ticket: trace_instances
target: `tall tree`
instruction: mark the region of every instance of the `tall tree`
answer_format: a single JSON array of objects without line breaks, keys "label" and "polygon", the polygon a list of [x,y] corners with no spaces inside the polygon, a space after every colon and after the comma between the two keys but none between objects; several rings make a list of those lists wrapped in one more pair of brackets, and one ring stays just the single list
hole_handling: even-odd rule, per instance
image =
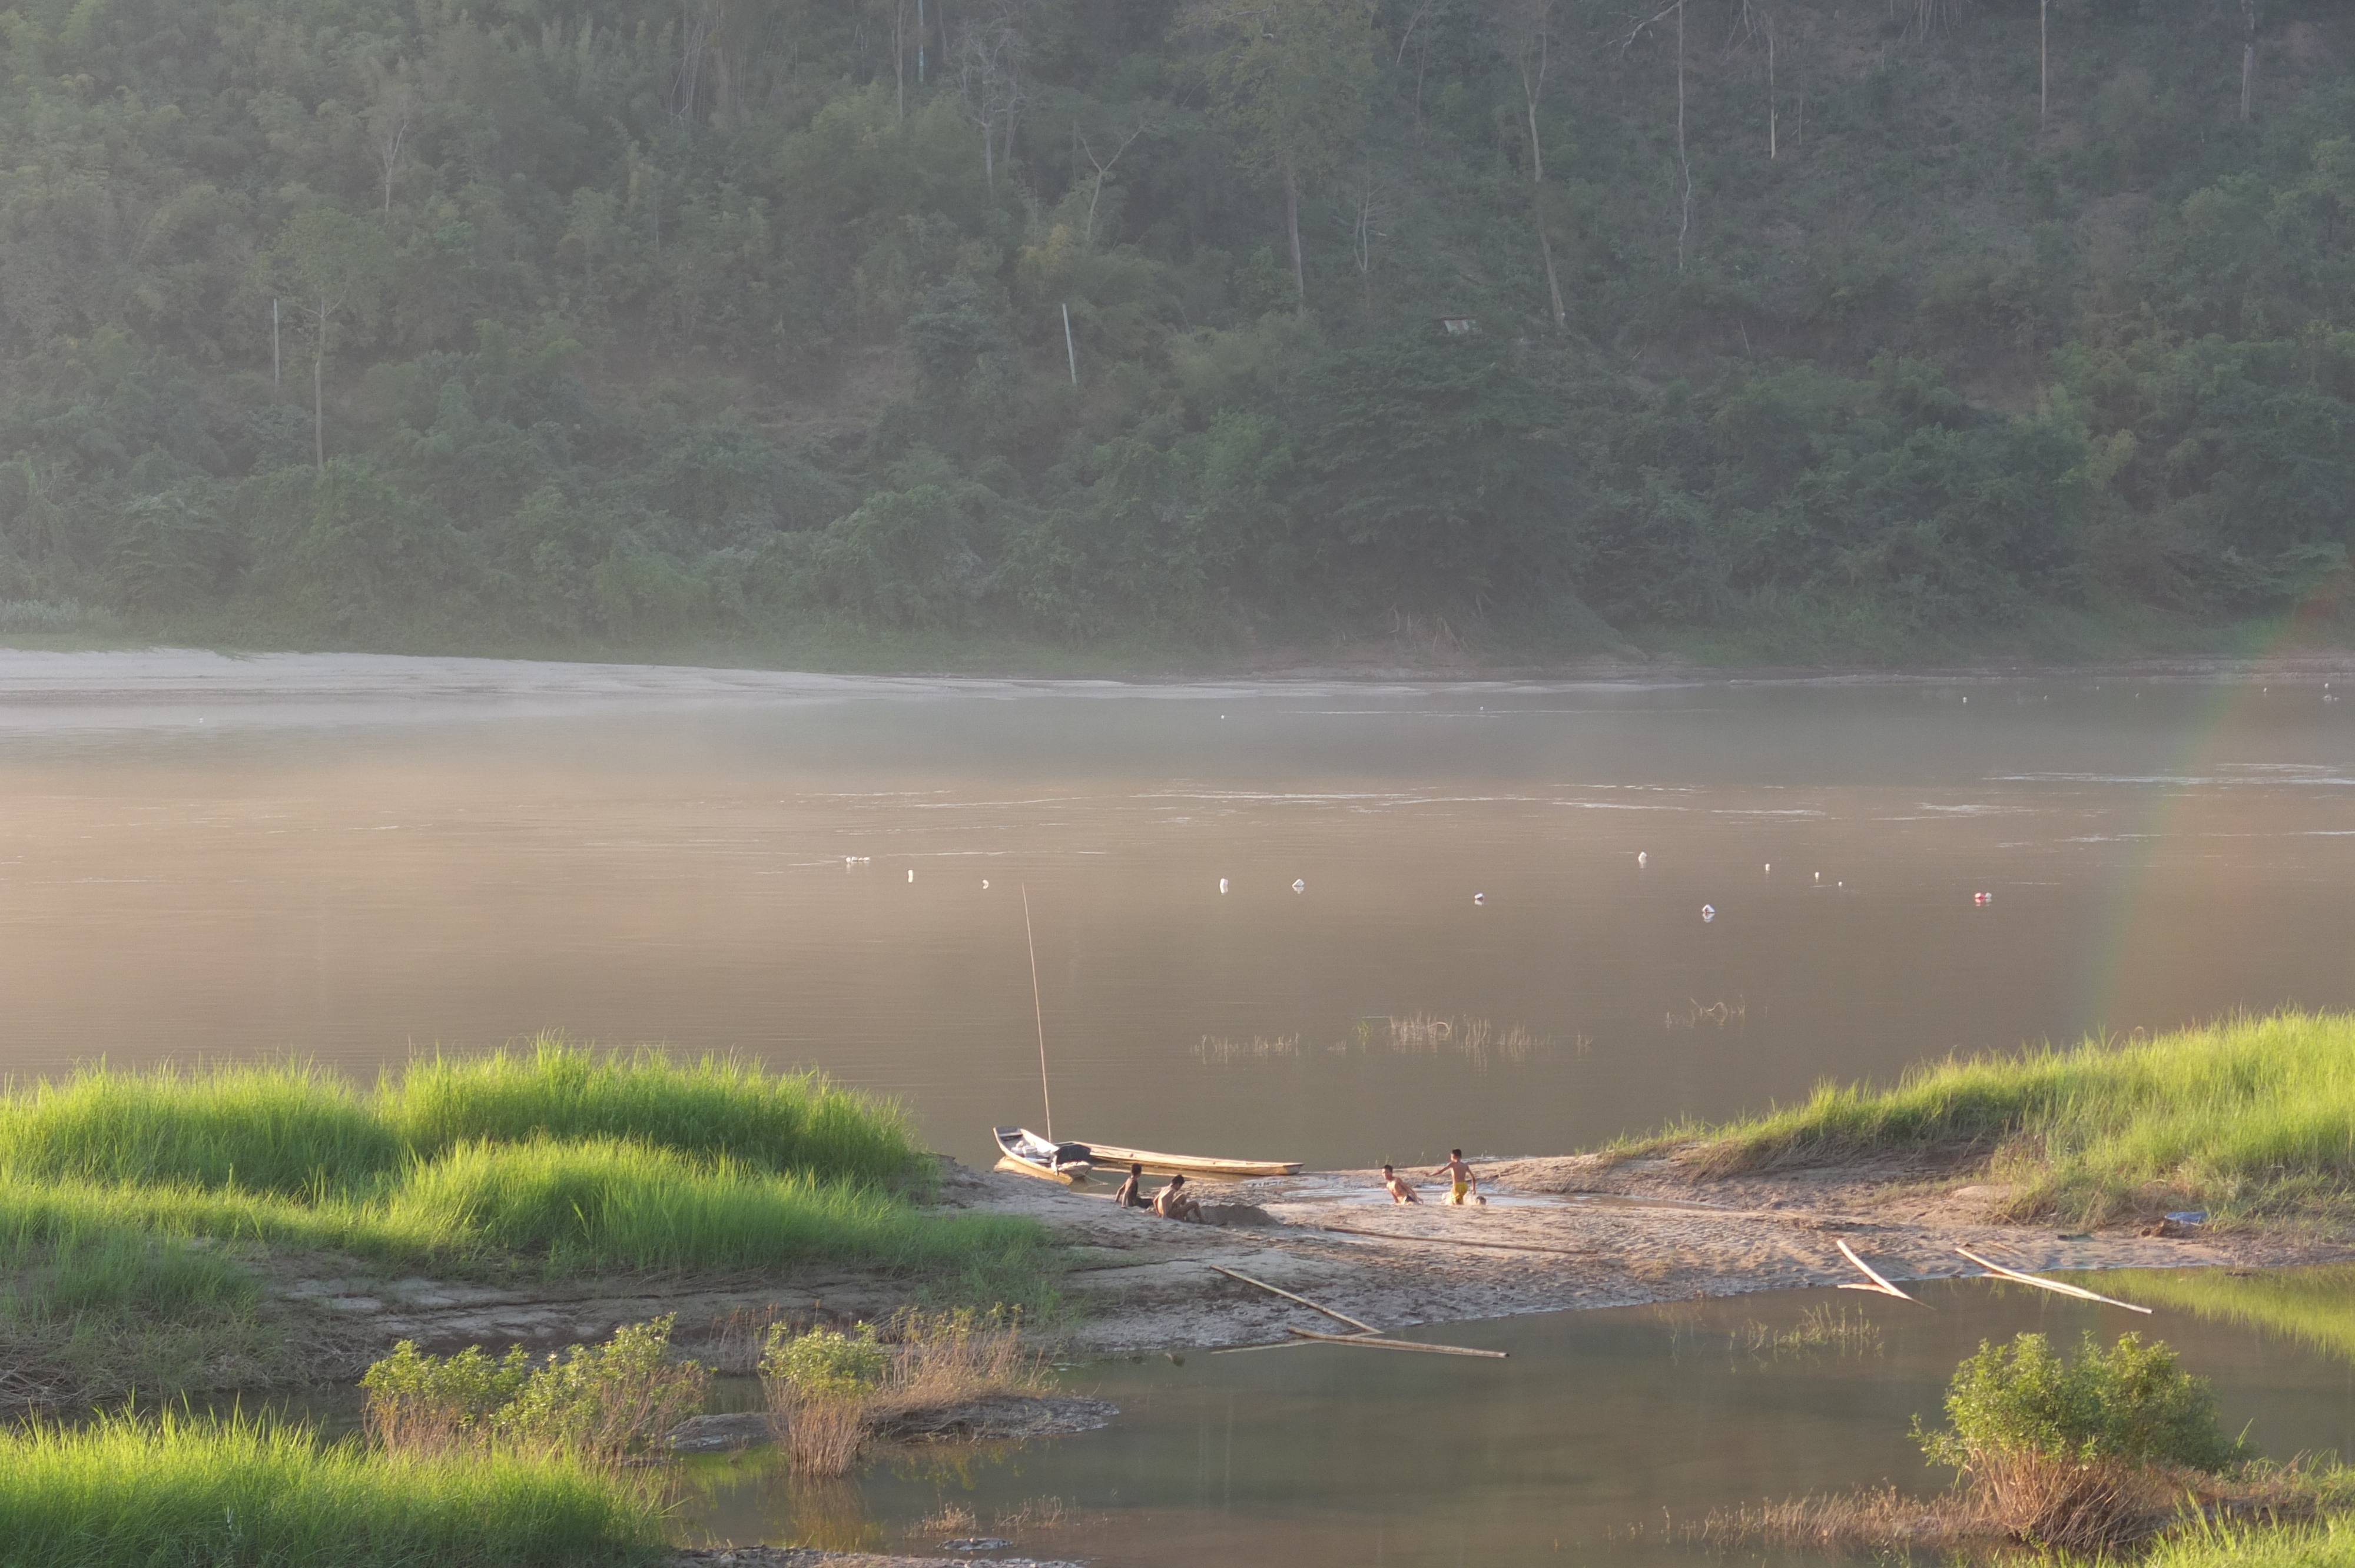
[{"label": "tall tree", "polygon": [[1499,19],[1507,51],[1514,61],[1522,91],[1525,129],[1529,142],[1533,214],[1557,330],[1566,329],[1566,313],[1550,246],[1540,111],[1550,62],[1555,0],[1502,0]]},{"label": "tall tree", "polygon": [[1287,234],[1297,297],[1305,302],[1305,272],[1298,215],[1302,184],[1333,170],[1354,141],[1368,114],[1369,91],[1376,73],[1372,0],[1205,0],[1195,14],[1196,23],[1213,43],[1206,69],[1215,111],[1241,141],[1246,165],[1280,175],[1284,190]]},{"label": "tall tree", "polygon": [[301,214],[285,225],[268,260],[282,286],[304,302],[302,318],[314,359],[314,463],[325,471],[323,371],[337,330],[371,314],[391,278],[394,257],[380,228],[340,209],[320,206]]}]

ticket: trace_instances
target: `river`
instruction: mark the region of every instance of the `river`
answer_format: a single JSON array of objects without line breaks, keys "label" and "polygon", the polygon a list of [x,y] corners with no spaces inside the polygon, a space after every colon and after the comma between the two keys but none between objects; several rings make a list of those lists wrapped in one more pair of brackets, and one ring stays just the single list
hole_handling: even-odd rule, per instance
[{"label": "river", "polygon": [[[531,666],[497,666],[459,693],[404,685],[404,661],[340,660],[330,681],[181,679],[82,674],[61,689],[0,690],[0,982],[10,1001],[0,1068],[19,1077],[102,1056],[118,1064],[298,1053],[367,1075],[423,1049],[474,1049],[541,1031],[809,1065],[906,1102],[936,1148],[980,1160],[994,1122],[1043,1123],[1039,1024],[1059,1135],[1337,1166],[1473,1152],[1553,1152],[1681,1117],[1717,1117],[1948,1052],[2169,1027],[2238,1008],[2355,1003],[2355,720],[2318,681],[2265,684],[2102,680],[1618,685],[1071,684],[847,680],[530,686]],[[1025,893],[1039,982],[1034,1014]]]}]

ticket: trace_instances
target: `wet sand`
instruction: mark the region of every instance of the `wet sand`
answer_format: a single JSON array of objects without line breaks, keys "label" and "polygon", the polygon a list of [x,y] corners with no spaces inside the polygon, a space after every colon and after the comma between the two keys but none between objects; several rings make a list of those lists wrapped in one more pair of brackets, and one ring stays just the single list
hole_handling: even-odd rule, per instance
[{"label": "wet sand", "polygon": [[1954,1252],[1963,1245],[2019,1271],[2274,1266],[2355,1256],[2345,1242],[2254,1234],[2144,1236],[2126,1227],[2086,1234],[1996,1222],[1988,1212],[2003,1194],[1964,1175],[1886,1165],[1695,1181],[1672,1157],[1615,1163],[1600,1156],[1475,1160],[1487,1206],[1450,1207],[1426,1178],[1423,1203],[1394,1207],[1380,1193],[1374,1171],[1326,1172],[1205,1190],[1204,1198],[1257,1205],[1275,1224],[1250,1229],[1176,1224],[1026,1176],[957,1171],[944,1195],[964,1206],[1036,1215],[1080,1250],[1067,1289],[1082,1308],[1075,1348],[1107,1354],[1274,1342],[1293,1329],[1334,1330],[1314,1311],[1218,1273],[1212,1264],[1244,1272],[1387,1330],[1565,1308],[1604,1308],[1864,1281],[1837,1247],[1842,1240],[1894,1282],[1984,1273]]}]

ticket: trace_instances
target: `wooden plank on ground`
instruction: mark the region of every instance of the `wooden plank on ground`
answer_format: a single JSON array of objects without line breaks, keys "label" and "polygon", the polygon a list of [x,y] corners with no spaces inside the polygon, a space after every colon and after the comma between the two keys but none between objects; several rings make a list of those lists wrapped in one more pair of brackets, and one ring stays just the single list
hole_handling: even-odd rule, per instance
[{"label": "wooden plank on ground", "polygon": [[1838,1249],[1872,1282],[1869,1285],[1843,1284],[1838,1287],[1873,1291],[1926,1307],[1928,1306],[1892,1284],[1860,1258],[1844,1239],[1835,1239]]},{"label": "wooden plank on ground", "polygon": [[1349,1325],[1366,1334],[1378,1334],[1381,1331],[1369,1324],[1310,1300],[1304,1297],[1219,1265],[1206,1262],[1204,1266],[1229,1277],[1298,1303],[1334,1319]]},{"label": "wooden plank on ground", "polygon": [[1369,1335],[1337,1335],[1291,1328],[1287,1332],[1303,1340],[1358,1346],[1373,1349],[1440,1354],[1487,1359],[1508,1359],[1508,1353],[1503,1351],[1390,1339]]},{"label": "wooden plank on ground", "polygon": [[2154,1311],[2151,1308],[2125,1302],[2071,1285],[2011,1269],[1991,1262],[1966,1248],[1957,1246],[1955,1250],[1961,1255],[1998,1277],[2061,1294],[2121,1308],[2147,1315]]}]

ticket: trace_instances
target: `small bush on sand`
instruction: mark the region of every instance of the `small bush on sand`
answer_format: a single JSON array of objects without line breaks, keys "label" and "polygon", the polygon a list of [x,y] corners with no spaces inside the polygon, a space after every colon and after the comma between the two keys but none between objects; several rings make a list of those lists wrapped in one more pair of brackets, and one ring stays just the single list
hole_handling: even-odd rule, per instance
[{"label": "small bush on sand", "polygon": [[496,1361],[473,1346],[447,1358],[425,1354],[405,1340],[364,1376],[367,1430],[384,1447],[432,1451],[471,1446],[613,1464],[637,1445],[655,1440],[703,1403],[710,1371],[698,1363],[672,1361],[667,1355],[673,1317],[621,1328],[602,1345],[575,1346],[536,1366],[519,1346]]},{"label": "small bush on sand", "polygon": [[2172,1350],[2128,1333],[2106,1351],[2087,1333],[2073,1362],[2061,1360],[2041,1334],[2020,1333],[2009,1347],[1986,1343],[1956,1370],[1945,1401],[1948,1428],[1914,1434],[1933,1464],[1954,1466],[1982,1498],[2002,1529],[2021,1539],[2067,1550],[2099,1551],[2142,1533],[2153,1511],[2164,1511],[2182,1471],[2213,1473],[2243,1456],[2240,1446],[2222,1436],[2209,1383],[2182,1371]]},{"label": "small bush on sand", "polygon": [[995,1393],[1036,1390],[1046,1382],[1043,1357],[1021,1342],[1018,1314],[1001,1309],[983,1315],[967,1309],[937,1313],[906,1312],[890,1320],[887,1339],[879,1339],[873,1324],[862,1324],[852,1333],[823,1329],[794,1335],[787,1324],[773,1325],[760,1365],[771,1406],[783,1426],[787,1449],[796,1473],[816,1476],[845,1475],[879,1426],[909,1414],[958,1404]]}]

